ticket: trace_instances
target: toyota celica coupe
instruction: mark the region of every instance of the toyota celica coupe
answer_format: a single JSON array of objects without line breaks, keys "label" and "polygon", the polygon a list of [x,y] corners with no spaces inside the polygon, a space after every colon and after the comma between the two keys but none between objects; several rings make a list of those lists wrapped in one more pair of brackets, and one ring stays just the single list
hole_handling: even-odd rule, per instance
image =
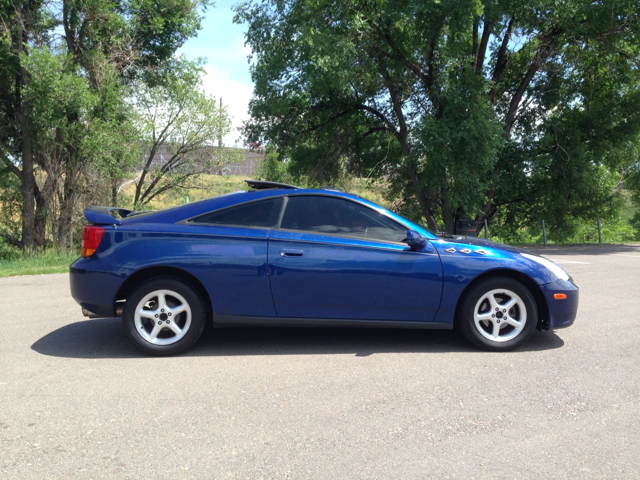
[{"label": "toyota celica coupe", "polygon": [[215,327],[244,325],[279,326],[347,326],[434,329],[457,329],[473,344],[487,350],[506,351],[525,343],[535,329],[548,330],[571,326],[576,316],[579,292],[569,275],[553,262],[520,249],[477,238],[436,234],[358,196],[333,189],[307,189],[269,182],[247,181],[251,189],[159,211],[139,212],[107,207],[87,207],[81,257],[70,266],[71,293],[87,317],[121,317],[125,333],[135,346],[150,355],[172,355],[186,351],[199,339],[208,321]]}]

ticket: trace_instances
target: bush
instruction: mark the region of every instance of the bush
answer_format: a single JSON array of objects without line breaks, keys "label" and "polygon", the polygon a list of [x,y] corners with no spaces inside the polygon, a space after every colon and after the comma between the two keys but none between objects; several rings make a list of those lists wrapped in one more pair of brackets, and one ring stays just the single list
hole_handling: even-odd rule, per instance
[{"label": "bush", "polygon": [[5,240],[0,237],[0,261],[6,261],[18,259],[21,255],[21,250],[16,247],[5,242]]},{"label": "bush", "polygon": [[[613,220],[601,221],[601,227],[602,239],[603,243],[621,243],[627,241],[631,241],[635,240],[635,232],[633,226],[625,222],[621,219],[611,219]],[[571,239],[572,243],[598,243],[598,231],[596,222],[591,222],[594,224],[589,224],[583,225]]]},{"label": "bush", "polygon": [[[563,244],[570,244],[599,243],[598,235],[597,220],[574,220],[559,236],[552,226],[546,225],[548,243]],[[489,223],[489,235],[492,240],[512,244],[541,244],[544,242],[541,222],[519,229],[512,229],[499,222]],[[620,218],[616,219],[604,220],[601,223],[602,243],[619,243],[636,240],[637,231],[635,227]],[[572,231],[569,236],[564,235],[565,230]]]},{"label": "bush", "polygon": [[287,183],[293,181],[287,169],[287,164],[279,159],[276,151],[270,148],[267,148],[266,153],[266,159],[258,165],[254,173],[254,177],[277,183]]}]

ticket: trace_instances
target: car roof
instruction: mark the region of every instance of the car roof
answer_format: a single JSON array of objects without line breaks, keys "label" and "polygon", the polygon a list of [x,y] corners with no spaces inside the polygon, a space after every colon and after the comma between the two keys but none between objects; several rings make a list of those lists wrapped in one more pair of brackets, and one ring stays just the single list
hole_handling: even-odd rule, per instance
[{"label": "car roof", "polygon": [[154,212],[147,212],[122,219],[121,225],[145,223],[175,223],[213,211],[252,201],[282,196],[313,195],[325,196],[337,198],[344,198],[367,206],[382,214],[390,217],[411,229],[416,229],[429,238],[438,238],[430,233],[404,218],[384,208],[357,195],[326,188],[316,189],[311,189],[288,186],[285,188],[273,188],[257,190],[239,191]]},{"label": "car roof", "polygon": [[181,220],[220,209],[252,201],[274,197],[304,194],[311,194],[349,198],[377,208],[381,208],[355,195],[330,190],[318,189],[290,188],[284,189],[272,188],[257,190],[240,191],[169,208],[164,210],[145,212],[141,214],[122,219],[122,224],[139,223],[174,223]]}]

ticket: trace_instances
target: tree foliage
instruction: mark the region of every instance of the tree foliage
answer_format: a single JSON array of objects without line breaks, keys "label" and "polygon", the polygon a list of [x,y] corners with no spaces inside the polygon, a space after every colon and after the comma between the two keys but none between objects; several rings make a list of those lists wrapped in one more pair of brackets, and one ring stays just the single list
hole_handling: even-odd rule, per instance
[{"label": "tree foliage", "polygon": [[[89,194],[105,178],[111,185],[113,199],[117,202],[117,192],[123,170],[139,161],[141,153],[129,103],[130,85],[141,72],[171,61],[174,51],[200,28],[201,12],[208,4],[208,0],[187,1],[183,0],[63,0],[57,3],[7,0],[0,4],[0,163],[19,179],[22,204],[20,237],[6,230],[0,232],[10,243],[25,249],[45,246],[45,228],[48,224],[55,241],[62,248],[70,247],[74,212],[81,194]],[[95,175],[95,168],[101,169],[105,176]]]},{"label": "tree foliage", "polygon": [[512,218],[514,227],[544,215],[551,224],[562,226],[565,216],[580,218],[604,215],[615,209],[614,187],[619,147],[639,132],[639,11],[636,0],[507,1],[485,0],[385,0],[332,2],[327,0],[248,1],[237,8],[236,21],[248,23],[247,41],[253,52],[252,74],[256,86],[250,108],[253,118],[244,128],[249,141],[271,144],[292,161],[292,170],[305,172],[319,183],[334,180],[341,175],[384,176],[406,212],[425,219],[430,227],[454,232],[459,218],[492,219],[498,214]]},{"label": "tree foliage", "polygon": [[[207,95],[202,91],[201,68],[196,64],[180,59],[165,63],[161,68],[147,73],[146,78],[138,79],[133,89],[133,97],[136,107],[135,123],[140,136],[145,159],[141,174],[136,183],[134,206],[139,207],[145,205],[158,195],[175,188],[188,188],[194,176],[215,168],[219,169],[224,163],[235,159],[233,149],[213,148],[216,141],[231,131],[231,119],[226,109],[218,105],[215,98]],[[153,165],[163,145],[167,150],[168,158],[162,160],[160,165]]]}]

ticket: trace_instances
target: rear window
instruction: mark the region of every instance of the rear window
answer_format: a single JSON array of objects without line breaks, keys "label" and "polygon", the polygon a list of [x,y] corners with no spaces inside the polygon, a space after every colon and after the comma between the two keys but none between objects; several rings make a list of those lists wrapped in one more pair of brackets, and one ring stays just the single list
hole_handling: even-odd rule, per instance
[{"label": "rear window", "polygon": [[250,227],[270,228],[275,226],[278,221],[283,201],[282,197],[252,202],[216,211],[194,218],[188,223]]}]

